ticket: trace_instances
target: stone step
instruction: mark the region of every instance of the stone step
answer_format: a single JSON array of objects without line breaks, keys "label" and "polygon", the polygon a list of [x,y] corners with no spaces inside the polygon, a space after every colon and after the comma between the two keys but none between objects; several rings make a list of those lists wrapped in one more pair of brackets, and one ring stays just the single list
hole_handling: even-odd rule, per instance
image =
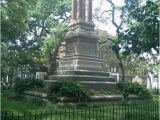
[{"label": "stone step", "polygon": [[105,90],[110,91],[114,91],[118,89],[118,82],[103,82],[89,81],[82,81],[82,85],[83,83],[87,88],[88,89],[100,90],[104,90],[107,91]]},{"label": "stone step", "polygon": [[[105,90],[112,91],[117,90],[118,86],[118,82],[114,82],[100,81],[79,81],[85,86],[86,86],[87,89],[92,90]],[[59,80],[45,80],[44,82],[47,84],[45,85],[56,82],[57,81]]]},{"label": "stone step", "polygon": [[59,65],[58,70],[88,70],[101,71],[103,70],[101,66],[97,67],[98,66],[94,67],[96,66],[86,66],[88,65],[84,66],[81,66],[77,65],[75,69],[75,66],[60,66]]},{"label": "stone step", "polygon": [[55,80],[64,79],[62,78],[67,79],[73,80],[86,81],[106,81],[107,83],[107,81],[111,82],[115,82],[116,80],[116,79],[112,77],[102,76],[97,76],[83,75],[53,75],[49,76],[49,79]]},{"label": "stone step", "polygon": [[86,75],[99,76],[109,76],[109,73],[108,72],[100,71],[84,70],[58,70],[58,71],[54,73],[57,75]]}]

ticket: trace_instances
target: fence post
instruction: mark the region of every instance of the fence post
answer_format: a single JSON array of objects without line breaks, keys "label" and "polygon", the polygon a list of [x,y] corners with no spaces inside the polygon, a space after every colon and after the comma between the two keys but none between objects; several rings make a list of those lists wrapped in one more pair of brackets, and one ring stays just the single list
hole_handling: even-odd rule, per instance
[{"label": "fence post", "polygon": [[52,120],[52,110],[51,108],[51,113],[50,120]]},{"label": "fence post", "polygon": [[129,105],[127,105],[127,116],[128,118],[130,114],[129,114],[131,110],[131,106]]},{"label": "fence post", "polygon": [[77,120],[79,119],[79,115],[78,117],[79,113],[78,115],[78,109],[76,112],[77,116]]},{"label": "fence post", "polygon": [[7,120],[7,111],[5,111],[5,117],[4,115],[5,119],[6,120]]},{"label": "fence post", "polygon": [[36,111],[35,114],[35,120],[36,120],[37,115],[36,117]]},{"label": "fence post", "polygon": [[[85,107],[85,120],[86,120],[86,112],[87,112]],[[74,120],[74,119],[73,118],[73,120]]]},{"label": "fence post", "polygon": [[24,120],[25,120],[25,111],[24,113]]},{"label": "fence post", "polygon": [[126,120],[126,105],[124,105],[124,109],[125,119]]},{"label": "fence post", "polygon": [[62,115],[62,111],[59,111],[58,114],[60,114],[60,120],[61,120]]},{"label": "fence post", "polygon": [[44,114],[47,119],[47,109],[45,113],[46,114]]},{"label": "fence post", "polygon": [[156,113],[158,119],[159,117],[160,119],[159,111],[160,113],[160,108],[159,107],[160,103],[159,105],[158,103],[156,108],[157,110],[157,115]]},{"label": "fence post", "polygon": [[146,113],[145,111],[146,115],[146,120],[148,117],[147,118],[148,112],[148,107],[146,103],[146,109],[145,107]]},{"label": "fence post", "polygon": [[55,112],[55,120],[57,120],[57,109]]},{"label": "fence post", "polygon": [[101,117],[102,119],[101,112],[101,105],[100,107],[100,115],[99,113],[100,117],[100,120],[102,120]]},{"label": "fence post", "polygon": [[99,119],[97,117],[98,109],[97,107],[95,111],[96,113],[96,120]]},{"label": "fence post", "polygon": [[18,114],[18,120],[19,120],[20,115],[19,117],[19,111]]},{"label": "fence post", "polygon": [[89,120],[90,120],[90,106],[89,108]]},{"label": "fence post", "polygon": [[113,110],[113,120],[115,120],[114,115],[114,110],[115,108],[113,104],[112,110],[113,108],[112,112]]},{"label": "fence post", "polygon": [[1,111],[0,116],[2,119],[3,117],[3,111]]},{"label": "fence post", "polygon": [[155,104],[151,105],[153,106],[153,118],[155,118]]},{"label": "fence post", "polygon": [[143,119],[143,105],[141,105],[141,119]]},{"label": "fence post", "polygon": [[[104,120],[104,105],[103,107],[103,120]],[[107,109],[108,111],[108,106]]]},{"label": "fence post", "polygon": [[92,119],[94,119],[94,111],[94,107],[92,107],[91,110],[92,112],[90,113],[92,113],[91,116],[92,117],[93,117]]},{"label": "fence post", "polygon": [[70,120],[70,107],[69,109],[69,120]]},{"label": "fence post", "polygon": [[64,119],[66,119],[66,110],[65,108],[64,115]]},{"label": "fence post", "polygon": [[115,119],[117,120],[117,105],[115,105]]},{"label": "fence post", "polygon": [[29,116],[29,120],[31,120],[32,113],[30,112]]},{"label": "fence post", "polygon": [[13,116],[14,116],[12,111],[12,120],[13,120]]}]

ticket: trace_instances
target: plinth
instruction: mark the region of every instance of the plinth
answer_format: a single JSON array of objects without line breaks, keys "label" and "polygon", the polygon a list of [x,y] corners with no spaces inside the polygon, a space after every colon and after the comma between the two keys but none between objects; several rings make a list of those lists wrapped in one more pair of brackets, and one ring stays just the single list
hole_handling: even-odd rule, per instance
[{"label": "plinth", "polygon": [[66,52],[65,57],[59,60],[59,66],[57,70],[54,74],[54,75],[49,76],[49,80],[46,81],[50,82],[54,82],[58,80],[64,79],[73,80],[77,80],[81,82],[85,85],[86,85],[88,89],[103,89],[113,90],[117,85],[116,79],[112,77],[109,76],[109,73],[105,72],[101,67],[102,60],[98,59],[97,50],[98,36],[94,29],[95,26],[93,22],[88,22],[78,19],[80,20],[74,21],[69,25],[69,29],[67,33],[65,38],[66,46]]}]

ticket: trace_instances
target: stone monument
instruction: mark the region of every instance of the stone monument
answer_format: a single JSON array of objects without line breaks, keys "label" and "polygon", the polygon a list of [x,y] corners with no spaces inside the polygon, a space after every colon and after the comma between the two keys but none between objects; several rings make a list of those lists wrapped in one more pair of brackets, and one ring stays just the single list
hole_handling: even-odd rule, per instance
[{"label": "stone monument", "polygon": [[94,30],[95,25],[92,20],[92,0],[72,0],[72,21],[70,25],[69,26],[68,31],[65,37],[66,47],[66,53],[64,58],[60,59],[59,66],[55,74],[50,76],[49,75],[49,80],[46,81],[51,82],[52,82],[56,80],[60,80],[61,78],[77,80],[82,82],[83,83],[90,89],[107,89],[108,87],[112,89],[117,85],[115,78],[109,76],[109,73],[105,72],[101,67],[101,62],[102,62],[99,58],[98,60],[97,50],[98,36],[96,32]]}]

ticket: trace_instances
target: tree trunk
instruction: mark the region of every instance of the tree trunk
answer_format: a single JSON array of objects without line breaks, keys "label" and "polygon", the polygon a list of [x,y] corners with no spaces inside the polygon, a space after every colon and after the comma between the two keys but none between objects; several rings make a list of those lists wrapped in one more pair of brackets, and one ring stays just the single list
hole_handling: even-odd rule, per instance
[{"label": "tree trunk", "polygon": [[57,47],[53,53],[50,53],[49,60],[49,65],[50,63],[49,67],[49,71],[48,69],[49,73],[48,71],[49,75],[55,74],[53,73],[56,71],[57,65],[57,60],[56,62],[58,51],[59,49]]},{"label": "tree trunk", "polygon": [[150,79],[150,89],[153,89],[154,85],[153,87],[154,79],[154,74],[148,71],[148,75]]},{"label": "tree trunk", "polygon": [[49,71],[49,75],[55,74],[53,73],[56,71],[57,67],[57,57],[59,50],[60,47],[62,42],[64,41],[62,40],[60,40],[58,44],[56,46],[54,51],[53,52],[52,54],[52,50],[49,56],[49,65],[50,63]]},{"label": "tree trunk", "polygon": [[122,78],[121,77],[121,82],[124,83],[125,81],[125,72],[123,63],[120,57],[119,52],[117,52],[115,51],[116,56],[119,61],[119,63],[118,63],[121,70]]}]

